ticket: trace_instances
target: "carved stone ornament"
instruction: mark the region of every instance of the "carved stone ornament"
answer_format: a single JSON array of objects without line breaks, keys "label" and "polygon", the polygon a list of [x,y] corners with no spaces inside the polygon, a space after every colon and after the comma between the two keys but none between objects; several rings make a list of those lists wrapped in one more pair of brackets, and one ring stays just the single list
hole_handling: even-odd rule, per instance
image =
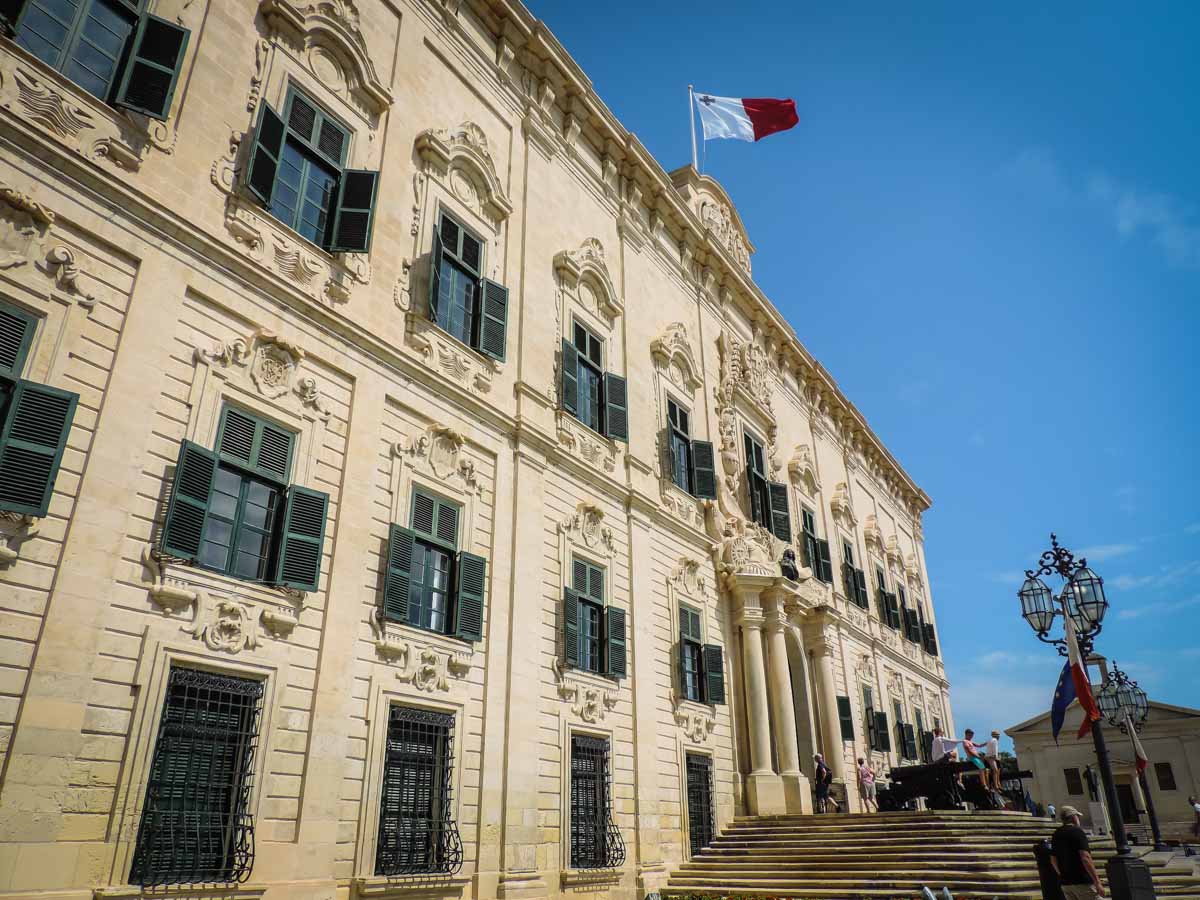
[{"label": "carved stone ornament", "polygon": [[679,321],[668,325],[659,336],[651,342],[651,354],[657,369],[678,389],[692,395],[703,385],[701,370],[695,359],[685,325]]},{"label": "carved stone ornament", "polygon": [[45,257],[44,268],[53,278],[58,289],[69,296],[76,298],[81,305],[89,309],[94,307],[96,300],[95,296],[80,286],[79,279],[83,273],[76,260],[75,252],[70,248],[61,244],[50,248]]},{"label": "carved stone ornament", "polygon": [[858,524],[849,496],[849,489],[846,482],[839,482],[835,487],[830,503],[831,509],[835,518],[842,522],[846,527],[853,528]]},{"label": "carved stone ornament", "polygon": [[429,472],[440,481],[447,482],[453,479],[459,479],[467,490],[481,496],[483,491],[483,486],[476,470],[475,462],[462,451],[466,441],[458,431],[443,425],[432,424],[423,433],[406,444],[398,442],[392,450],[397,455],[407,455],[416,465],[424,461]]},{"label": "carved stone ornament", "polygon": [[891,568],[898,573],[902,573],[904,569],[904,563],[903,554],[897,536],[893,534],[888,537],[886,543],[885,551],[889,566]]},{"label": "carved stone ornament", "polygon": [[598,506],[587,501],[581,501],[576,508],[576,512],[559,524],[559,530],[570,539],[591,550],[599,550],[610,555],[615,551],[615,540],[611,528],[604,524],[605,513]]},{"label": "carved stone ornament", "polygon": [[707,581],[704,564],[695,559],[681,558],[678,566],[674,569],[669,577],[669,582],[677,590],[688,597],[702,602],[706,595]]},{"label": "carved stone ornament", "polygon": [[882,534],[877,523],[877,518],[875,514],[870,514],[865,517],[863,528],[864,540],[868,547],[873,547],[878,554],[882,556],[884,551]]},{"label": "carved stone ornament", "polygon": [[594,724],[604,720],[608,712],[616,708],[619,700],[617,691],[598,686],[562,666],[560,661],[555,659],[553,667],[557,682],[557,692],[560,699],[570,706],[571,712],[585,723]]},{"label": "carved stone ornament", "polygon": [[467,121],[454,128],[422,131],[416,138],[415,146],[424,172],[439,178],[461,202],[479,212],[496,226],[510,216],[513,206],[505,193],[484,131],[475,123]]},{"label": "carved stone ornament", "polygon": [[28,195],[0,182],[0,269],[17,267],[41,256],[41,248],[55,219],[55,214],[50,209],[34,200]]},{"label": "carved stone ornament", "polygon": [[254,649],[257,645],[257,631],[251,609],[247,604],[235,600],[223,598],[212,598],[207,592],[199,591],[192,624],[182,628],[204,643],[210,650],[235,653],[245,649]]},{"label": "carved stone ornament", "polygon": [[702,744],[707,742],[709,736],[714,732],[716,725],[715,717],[708,713],[685,708],[681,705],[677,705],[673,713],[676,723],[690,741],[696,744]]},{"label": "carved stone ornament", "polygon": [[874,662],[872,656],[868,654],[861,654],[854,659],[853,670],[858,680],[864,682],[873,683],[874,679],[873,668]]},{"label": "carved stone ornament", "polygon": [[315,377],[297,371],[306,353],[297,345],[280,337],[268,329],[258,329],[245,338],[239,337],[208,348],[197,347],[194,352],[197,361],[207,365],[215,365],[243,371],[260,394],[269,399],[277,399],[291,395],[301,405],[312,409],[320,419],[327,422],[332,413]]},{"label": "carved stone ornament", "polygon": [[[361,28],[359,12],[353,0],[323,0],[311,3],[298,3],[287,0],[260,0],[259,9],[272,35],[278,35],[294,49],[324,86],[345,99],[374,124],[393,103],[393,96],[377,73]],[[252,89],[250,105],[256,104],[258,98]]]},{"label": "carved stone ornament", "polygon": [[885,682],[890,692],[894,695],[901,698],[904,696],[904,683],[902,675],[898,672],[885,666]]},{"label": "carved stone ornament", "polygon": [[712,550],[714,562],[724,584],[730,588],[738,575],[778,576],[779,568],[775,556],[775,539],[767,530],[741,516],[723,517],[718,503],[708,500],[704,502],[706,514],[705,524],[707,532],[713,541]]},{"label": "carved stone ornament", "polygon": [[768,421],[774,424],[773,399],[773,377],[767,353],[758,339],[742,342],[727,331],[723,331],[718,340],[718,347],[721,357],[721,385],[718,390],[728,397],[721,397],[732,405],[733,395],[738,392],[755,405]]},{"label": "carved stone ornament", "polygon": [[847,618],[854,627],[863,633],[869,633],[870,628],[868,615],[859,607],[849,602],[844,610]]},{"label": "carved stone ornament", "polygon": [[821,485],[817,477],[812,450],[808,444],[800,444],[795,448],[792,458],[788,464],[788,471],[793,484],[797,485],[804,493],[811,497],[815,497],[821,491]]},{"label": "carved stone ornament", "polygon": [[906,579],[913,588],[920,589],[923,585],[919,561],[914,553],[907,553],[904,559],[904,572]]},{"label": "carved stone ornament", "polygon": [[610,475],[615,471],[617,463],[617,451],[613,441],[599,436],[580,424],[574,417],[559,410],[556,433],[558,444],[563,448],[598,470]]},{"label": "carved stone ornament", "polygon": [[243,133],[235,131],[230,134],[228,153],[214,161],[210,169],[210,179],[213,185],[226,196],[224,224],[237,249],[247,257],[284,281],[288,286],[329,307],[336,308],[348,302],[355,284],[367,285],[372,273],[367,253],[331,254],[304,239],[270,215],[242,188],[243,156]]},{"label": "carved stone ornament", "polygon": [[397,680],[411,684],[417,690],[428,693],[450,690],[451,680],[460,681],[466,677],[471,667],[471,653],[443,650],[406,639],[394,631],[389,632],[387,625],[378,612],[368,620],[375,637],[376,651],[381,658],[399,666],[396,676]]},{"label": "carved stone ornament", "polygon": [[730,254],[736,264],[748,274],[751,270],[750,258],[753,251],[744,227],[729,196],[717,181],[706,175],[699,175],[691,166],[678,169],[671,173],[672,181],[685,200],[704,224],[709,238]]},{"label": "carved stone ornament", "polygon": [[453,338],[422,315],[411,314],[406,316],[406,337],[410,345],[419,353],[427,369],[445,377],[469,392],[489,393],[494,379],[500,368],[499,363],[468,348]]},{"label": "carved stone ornament", "polygon": [[607,266],[605,250],[597,238],[587,238],[576,251],[561,251],[554,256],[553,263],[560,291],[579,302],[581,306],[599,316],[611,326],[616,317],[623,313],[624,304],[613,283]]},{"label": "carved stone ornament", "polygon": [[12,566],[19,557],[21,545],[39,534],[39,519],[28,515],[0,510],[0,569]]}]

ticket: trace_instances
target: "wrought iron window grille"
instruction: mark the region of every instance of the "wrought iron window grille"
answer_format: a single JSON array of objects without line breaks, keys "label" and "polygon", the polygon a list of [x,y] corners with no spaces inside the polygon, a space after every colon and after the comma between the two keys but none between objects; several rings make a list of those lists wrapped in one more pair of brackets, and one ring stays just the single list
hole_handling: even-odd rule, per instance
[{"label": "wrought iron window grille", "polygon": [[571,744],[571,783],[570,864],[573,869],[620,868],[626,860],[626,850],[620,831],[613,821],[611,811],[611,774],[609,764],[609,743],[607,739],[575,734]]},{"label": "wrought iron window grille", "polygon": [[453,813],[452,788],[454,719],[453,714],[395,705],[390,709],[387,733],[376,858],[376,874],[389,877],[436,874],[454,875],[461,871],[464,850]]},{"label": "wrought iron window grille", "polygon": [[249,808],[264,689],[263,681],[186,668],[171,668],[149,777],[129,882],[148,888],[170,885],[242,883],[249,878],[254,859],[254,820]]},{"label": "wrought iron window grille", "polygon": [[689,846],[691,855],[696,856],[712,841],[714,834],[714,824],[712,786],[712,763],[710,757],[688,753],[686,761],[688,808]]}]

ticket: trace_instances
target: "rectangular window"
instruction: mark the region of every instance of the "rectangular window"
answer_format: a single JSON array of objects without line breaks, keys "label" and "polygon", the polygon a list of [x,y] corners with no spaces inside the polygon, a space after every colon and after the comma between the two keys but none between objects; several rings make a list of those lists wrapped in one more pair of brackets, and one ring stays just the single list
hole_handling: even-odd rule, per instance
[{"label": "rectangular window", "polygon": [[570,830],[570,867],[575,868],[611,868],[621,866],[626,858],[623,840],[611,817],[611,786],[609,743],[607,739],[574,734],[571,739]]},{"label": "rectangular window", "polygon": [[703,703],[704,695],[704,674],[703,649],[700,612],[685,605],[680,605],[680,649],[681,685],[683,696],[687,699]]},{"label": "rectangular window", "polygon": [[668,429],[669,447],[672,463],[672,480],[679,487],[690,494],[694,492],[693,479],[692,446],[690,436],[689,412],[668,398]]},{"label": "rectangular window", "polygon": [[574,559],[573,564],[572,584],[579,597],[579,656],[578,667],[586,671],[600,673],[604,672],[604,633],[603,628],[604,596],[604,569],[584,560]]},{"label": "rectangular window", "polygon": [[270,213],[284,224],[319,246],[326,246],[341,169],[349,143],[349,131],[330,117],[306,96],[293,89],[289,93],[284,111],[287,129],[270,204]]},{"label": "rectangular window", "polygon": [[804,566],[809,567],[815,577],[824,583],[829,584],[833,583],[832,566],[828,542],[818,539],[815,522],[815,515],[811,509],[801,506],[802,524],[802,549]]},{"label": "rectangular window", "polygon": [[481,300],[480,284],[484,263],[484,241],[469,231],[450,215],[442,211],[439,226],[442,249],[438,282],[437,322],[449,333],[467,346],[476,346],[480,317],[479,305]]},{"label": "rectangular window", "polygon": [[1084,791],[1083,784],[1079,768],[1065,768],[1064,773],[1068,794],[1075,796],[1083,795]]},{"label": "rectangular window", "polygon": [[575,322],[573,328],[573,343],[578,353],[577,375],[579,396],[578,403],[578,418],[585,424],[597,432],[604,432],[603,414],[604,410],[603,393],[604,374],[603,361],[603,341],[578,322]]},{"label": "rectangular window", "polygon": [[771,500],[766,471],[766,456],[762,443],[747,431],[744,431],[744,444],[747,472],[747,484],[753,521],[765,528],[771,529]]},{"label": "rectangular window", "polygon": [[419,489],[414,489],[410,515],[410,527],[415,534],[413,549],[408,608],[408,624],[442,633],[449,631],[452,620],[451,609],[453,564],[457,547],[460,510],[457,505],[440,499]]},{"label": "rectangular window", "polygon": [[249,805],[264,686],[262,681],[173,666],[168,677],[165,701],[151,765],[130,879],[133,884],[147,886],[245,881],[254,857],[254,821]]},{"label": "rectangular window", "polygon": [[15,39],[17,43],[88,92],[105,102],[111,98],[126,48],[139,22],[140,3],[121,0],[28,0],[17,24]]},{"label": "rectangular window", "polygon": [[1177,790],[1176,782],[1170,762],[1156,762],[1155,767],[1156,777],[1159,789],[1165,791],[1172,791]]},{"label": "rectangular window", "polygon": [[862,685],[862,698],[866,733],[868,737],[868,746],[872,751],[879,748],[879,739],[876,733],[875,716],[873,701],[873,689],[867,685]]},{"label": "rectangular window", "polygon": [[699,754],[687,753],[686,758],[686,768],[690,856],[695,856],[712,841],[714,834],[714,825],[712,787],[712,762],[710,757]]},{"label": "rectangular window", "polygon": [[454,716],[448,713],[394,705],[390,708],[385,754],[376,860],[376,874],[390,877],[426,873],[457,873],[462,864],[462,846],[451,803]]}]

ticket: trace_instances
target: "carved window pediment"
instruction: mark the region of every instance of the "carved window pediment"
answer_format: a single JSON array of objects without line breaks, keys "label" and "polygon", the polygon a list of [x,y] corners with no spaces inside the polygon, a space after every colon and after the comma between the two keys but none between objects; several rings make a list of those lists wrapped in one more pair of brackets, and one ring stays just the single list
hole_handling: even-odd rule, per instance
[{"label": "carved window pediment", "polygon": [[612,321],[623,312],[623,301],[617,293],[607,266],[605,250],[597,238],[588,238],[574,251],[561,251],[555,255],[553,262],[561,290],[572,296],[585,308],[601,317],[611,325]]},{"label": "carved window pediment", "polygon": [[849,495],[849,488],[847,482],[839,482],[836,486],[830,502],[831,509],[835,517],[841,521],[846,527],[853,528],[858,524]]},{"label": "carved window pediment", "polygon": [[495,226],[509,217],[514,207],[505,192],[484,131],[477,124],[467,121],[454,128],[440,130],[430,129],[421,132],[417,137],[415,145],[424,173],[444,181],[452,194],[468,207],[480,213]]},{"label": "carved window pediment", "polygon": [[869,514],[865,519],[863,529],[864,540],[868,546],[873,548],[881,557],[884,553],[884,547],[882,534],[878,526],[876,514]]},{"label": "carved window pediment", "polygon": [[664,330],[651,344],[651,353],[657,369],[677,388],[693,395],[703,384],[701,369],[696,361],[684,323],[676,322],[667,326]]},{"label": "carved window pediment", "polygon": [[806,494],[810,497],[814,497],[822,490],[816,472],[812,450],[809,445],[803,444],[796,447],[792,458],[788,464],[789,474],[793,482]]}]

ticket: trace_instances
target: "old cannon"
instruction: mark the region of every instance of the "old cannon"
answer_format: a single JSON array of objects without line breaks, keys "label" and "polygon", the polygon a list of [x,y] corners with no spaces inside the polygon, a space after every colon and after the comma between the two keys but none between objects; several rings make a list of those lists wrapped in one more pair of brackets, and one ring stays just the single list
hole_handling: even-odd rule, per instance
[{"label": "old cannon", "polygon": [[[983,786],[980,769],[969,762],[945,760],[937,763],[891,768],[889,775],[891,786],[879,788],[877,800],[880,811],[896,811],[915,808],[917,798],[925,797],[928,808],[938,810],[962,809],[965,801],[980,809],[1003,809],[1005,804],[1003,796]],[[963,776],[961,786],[958,781],[959,774]]]}]

